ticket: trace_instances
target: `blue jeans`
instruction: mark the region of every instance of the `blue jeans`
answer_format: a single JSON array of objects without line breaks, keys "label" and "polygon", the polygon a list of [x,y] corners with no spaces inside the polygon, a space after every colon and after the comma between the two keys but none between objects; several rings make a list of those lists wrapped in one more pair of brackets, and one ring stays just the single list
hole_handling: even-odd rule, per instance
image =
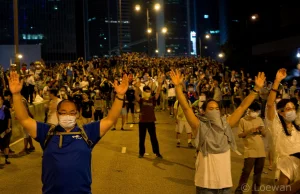
[{"label": "blue jeans", "polygon": [[212,189],[199,187],[196,186],[196,194],[231,194],[231,188],[216,189]]}]

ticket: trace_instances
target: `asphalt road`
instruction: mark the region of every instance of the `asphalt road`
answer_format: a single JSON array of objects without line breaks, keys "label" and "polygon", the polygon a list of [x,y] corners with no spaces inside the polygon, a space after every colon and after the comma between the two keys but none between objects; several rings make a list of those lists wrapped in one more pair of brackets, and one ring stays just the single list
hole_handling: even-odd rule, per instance
[{"label": "asphalt road", "polygon": [[[92,166],[92,173],[93,177],[92,190],[93,194],[103,193],[108,194],[164,194],[168,193],[173,194],[191,194],[195,193],[194,178],[195,164],[195,150],[187,147],[187,141],[185,133],[182,136],[182,147],[177,149],[176,145],[174,120],[168,116],[167,112],[157,112],[157,134],[161,152],[163,159],[157,159],[152,152],[149,136],[147,134],[146,145],[146,151],[149,155],[142,159],[138,158],[138,126],[136,123],[131,129],[129,124],[125,126],[125,131],[120,130],[120,118],[116,131],[109,131],[95,147],[93,151]],[[36,194],[41,193],[42,184],[41,183],[41,149],[35,141],[36,151],[28,155],[16,158],[11,158],[12,164],[4,166],[0,171],[0,194]],[[234,186],[234,190],[237,185],[243,164],[243,158],[235,153],[232,153],[232,174]],[[265,169],[268,174],[263,174],[262,180],[262,184],[267,185],[272,184],[272,172]],[[22,148],[23,141],[11,147],[18,153]],[[243,146],[241,141],[237,140],[238,146],[241,154],[243,150]],[[4,159],[1,158],[0,163],[4,163]],[[121,152],[125,150],[126,148],[126,153]],[[251,185],[251,179],[248,183]]]}]

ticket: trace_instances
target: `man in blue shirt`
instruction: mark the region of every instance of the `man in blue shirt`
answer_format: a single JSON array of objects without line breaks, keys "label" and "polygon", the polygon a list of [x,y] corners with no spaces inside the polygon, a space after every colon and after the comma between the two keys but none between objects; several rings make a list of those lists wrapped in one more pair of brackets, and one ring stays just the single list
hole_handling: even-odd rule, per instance
[{"label": "man in blue shirt", "polygon": [[125,94],[128,87],[128,80],[127,75],[124,75],[122,85],[115,82],[114,86],[117,94],[111,109],[106,117],[100,121],[87,124],[82,127],[88,139],[92,142],[92,145],[88,145],[83,135],[77,135],[76,132],[82,131],[76,124],[76,119],[79,115],[75,103],[69,100],[64,100],[59,103],[57,107],[57,113],[59,124],[55,129],[55,134],[48,140],[50,127],[48,124],[37,122],[29,116],[23,103],[21,94],[20,94],[23,84],[19,79],[19,75],[15,72],[10,72],[9,83],[10,90],[13,96],[16,117],[20,123],[25,129],[31,137],[35,138],[40,144],[44,152],[42,164],[42,170],[43,194],[91,194],[91,185],[92,181],[91,170],[91,153],[94,146],[105,134],[113,125],[117,120],[121,111]]}]

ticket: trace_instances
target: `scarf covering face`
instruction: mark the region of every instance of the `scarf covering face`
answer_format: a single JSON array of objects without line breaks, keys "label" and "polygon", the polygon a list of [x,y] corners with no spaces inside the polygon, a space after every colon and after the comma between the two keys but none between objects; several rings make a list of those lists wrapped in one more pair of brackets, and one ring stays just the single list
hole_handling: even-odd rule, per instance
[{"label": "scarf covering face", "polygon": [[5,115],[4,108],[5,110],[5,105],[3,105],[0,110],[0,120],[4,120],[5,119]]},{"label": "scarf covering face", "polygon": [[205,114],[205,117],[200,117],[200,125],[198,131],[199,135],[199,139],[198,150],[201,151],[204,156],[207,156],[209,152],[209,154],[217,154],[224,153],[230,149],[230,148],[234,151],[236,152],[237,150],[235,139],[231,128],[225,117],[220,118],[220,111],[216,110],[212,110]]}]

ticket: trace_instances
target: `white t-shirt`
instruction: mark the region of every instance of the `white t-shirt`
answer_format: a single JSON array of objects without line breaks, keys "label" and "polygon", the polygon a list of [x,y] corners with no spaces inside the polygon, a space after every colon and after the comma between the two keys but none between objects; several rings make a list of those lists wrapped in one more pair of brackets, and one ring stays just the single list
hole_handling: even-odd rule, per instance
[{"label": "white t-shirt", "polygon": [[88,90],[89,82],[87,81],[83,81],[81,82],[80,83],[80,87],[84,90]]},{"label": "white t-shirt", "polygon": [[231,157],[230,148],[227,152],[218,154],[208,154],[205,158],[202,153],[203,152],[199,152],[197,158],[195,166],[196,166],[195,179],[195,184],[196,186],[210,189],[217,189],[228,188],[233,186],[232,182],[231,169]]},{"label": "white t-shirt", "polygon": [[168,97],[175,97],[176,96],[175,89],[176,88],[169,88],[168,91]]},{"label": "white t-shirt", "polygon": [[49,110],[48,114],[47,123],[55,125],[58,125],[58,119],[56,113],[57,106],[62,100],[58,98],[58,99],[54,101],[52,99],[49,103]]},{"label": "white t-shirt", "polygon": [[290,182],[292,183],[300,180],[300,159],[297,158],[292,156],[286,156],[282,158],[281,158],[277,165],[277,167],[288,179],[289,177]]}]

